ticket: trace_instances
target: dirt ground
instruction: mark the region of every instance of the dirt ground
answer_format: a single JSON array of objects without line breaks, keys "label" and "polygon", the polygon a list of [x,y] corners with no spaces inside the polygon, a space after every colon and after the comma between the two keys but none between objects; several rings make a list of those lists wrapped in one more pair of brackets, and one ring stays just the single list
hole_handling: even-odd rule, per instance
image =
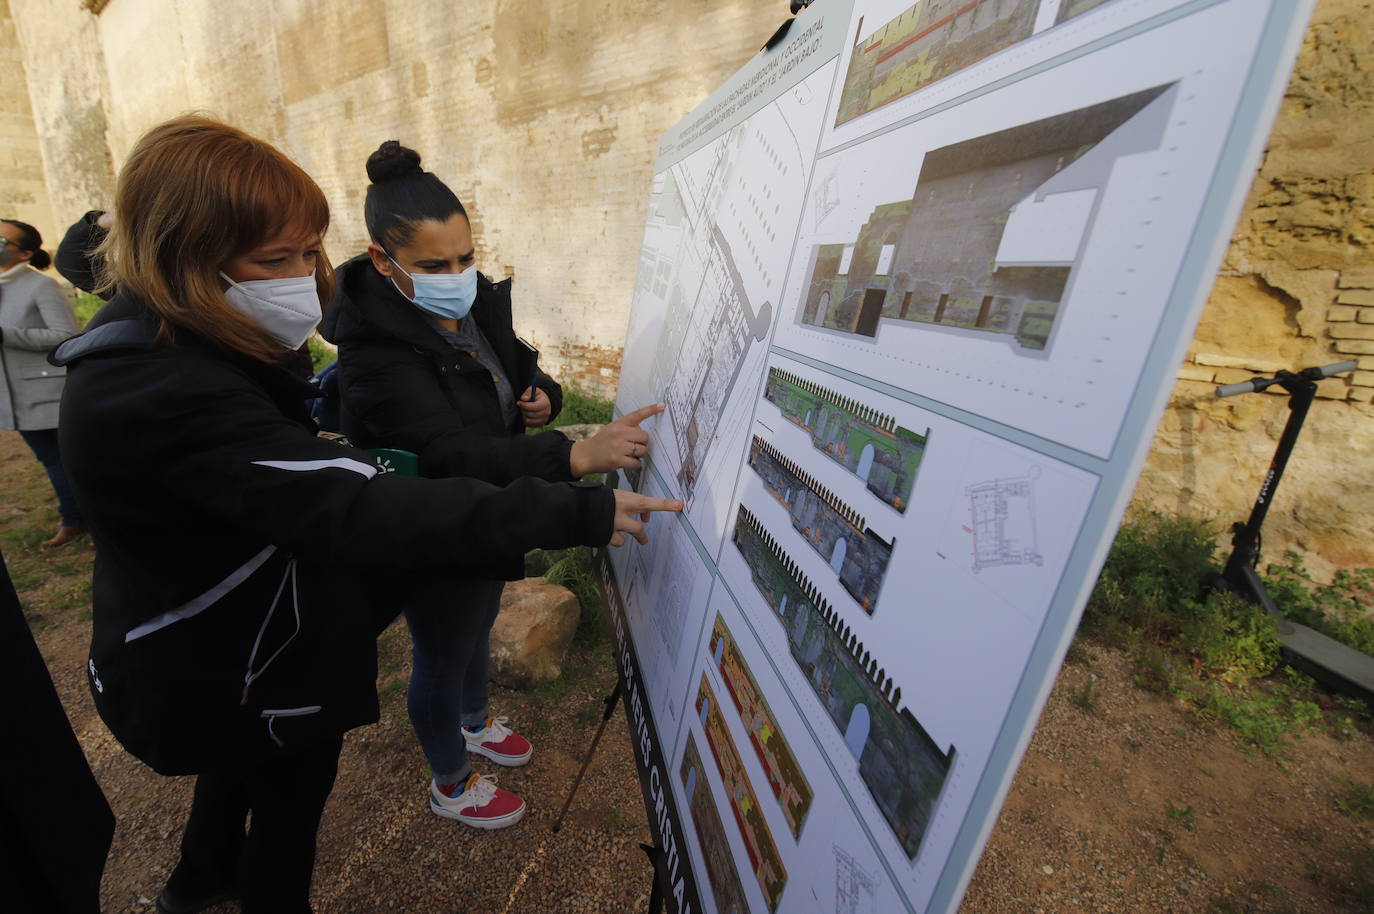
[{"label": "dirt ground", "polygon": [[[1090,641],[1062,671],[960,910],[964,912],[1352,912],[1373,910],[1374,818],[1339,810],[1337,803],[1374,777],[1374,739],[1366,732],[1342,740],[1319,734],[1302,735],[1279,760],[1245,754],[1228,732],[1179,704],[1138,689],[1124,655]],[[382,722],[349,734],[336,787],[322,823],[313,899],[319,914],[366,912],[636,912],[647,908],[650,869],[637,844],[650,839],[622,710],[614,716],[561,833],[550,829],[593,734],[614,679],[605,647],[581,644],[561,681],[523,694],[494,689],[493,705],[533,740],[537,751],[528,768],[500,772],[501,783],[525,797],[531,809],[523,824],[487,834],[432,815],[426,805],[427,773],[403,709],[408,647],[404,628],[392,627],[381,642]],[[0,543],[59,693],[119,823],[102,887],[108,914],[148,912],[176,858],[176,846],[190,799],[191,778],[161,778],[126,754],[95,715],[82,672],[89,629],[88,580],[92,551],[84,540],[48,554],[36,546],[56,522],[41,469],[14,433],[0,431]]]}]

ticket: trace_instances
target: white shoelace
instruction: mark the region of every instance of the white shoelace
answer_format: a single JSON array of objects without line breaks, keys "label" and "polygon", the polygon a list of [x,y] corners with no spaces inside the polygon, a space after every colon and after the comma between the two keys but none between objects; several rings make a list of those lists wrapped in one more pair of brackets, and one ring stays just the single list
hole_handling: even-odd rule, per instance
[{"label": "white shoelace", "polygon": [[487,727],[477,735],[481,736],[483,741],[500,742],[514,732],[505,725],[510,718],[506,716],[488,718]]},{"label": "white shoelace", "polygon": [[497,779],[495,775],[485,774],[479,776],[474,780],[470,780],[463,795],[467,799],[469,794],[474,806],[484,806],[495,798]]}]

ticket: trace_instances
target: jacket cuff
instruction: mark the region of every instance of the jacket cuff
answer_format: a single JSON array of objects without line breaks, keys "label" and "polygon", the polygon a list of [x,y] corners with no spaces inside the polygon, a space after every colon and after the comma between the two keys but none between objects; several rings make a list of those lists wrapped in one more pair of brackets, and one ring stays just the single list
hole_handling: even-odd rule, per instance
[{"label": "jacket cuff", "polygon": [[578,489],[581,503],[579,507],[579,544],[593,547],[602,547],[608,544],[614,532],[615,497],[613,489],[600,483],[588,482],[574,482],[573,486]]}]

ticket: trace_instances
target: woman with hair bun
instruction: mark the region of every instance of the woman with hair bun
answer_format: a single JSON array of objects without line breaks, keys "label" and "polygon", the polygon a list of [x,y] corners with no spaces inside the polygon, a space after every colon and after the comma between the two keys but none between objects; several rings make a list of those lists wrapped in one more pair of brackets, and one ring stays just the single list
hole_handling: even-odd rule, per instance
[{"label": "woman with hair bun", "polygon": [[10,218],[0,220],[0,428],[17,430],[43,465],[58,499],[60,519],[58,531],[42,545],[49,547],[62,546],[83,532],[81,516],[62,465],[57,428],[65,371],[47,363],[46,353],[77,331],[76,319],[69,302],[55,280],[36,271],[49,268],[52,258],[42,249],[42,235],[32,226]]},{"label": "woman with hair bun", "polygon": [[481,569],[535,547],[620,544],[623,532],[643,540],[646,511],[680,509],[680,503],[591,487],[521,479],[502,488],[468,479],[417,479],[381,472],[366,452],[318,437],[305,400],[320,393],[309,382],[305,345],[332,290],[333,273],[321,247],[330,213],[321,188],[279,150],[230,126],[191,115],[157,126],[136,143],[118,177],[114,224],[101,250],[115,294],[82,334],[58,346],[53,361],[70,367],[61,423],[63,454],[100,558],[94,573],[92,640],[87,672],[97,711],[124,748],[164,775],[198,775],[179,860],[155,906],[161,914],[190,914],[237,895],[243,912],[307,913],[319,818],[336,776],[344,732],[378,719],[375,636],[396,613],[388,586],[398,575]]},{"label": "woman with hair bun", "polygon": [[[477,270],[472,224],[462,203],[442,180],[422,168],[419,154],[393,140],[382,143],[366,162],[369,179],[364,214],[371,242],[366,251],[338,268],[337,292],[322,330],[338,346],[342,430],[357,445],[414,451],[421,476],[472,476],[500,485],[525,476],[561,483],[588,474],[639,466],[650,439],[639,423],[663,408],[650,405],[609,424],[590,440],[574,443],[554,430],[526,436],[525,430],[544,426],[559,413],[561,387],[536,367],[536,353],[514,336],[509,279],[496,283]],[[487,830],[512,825],[523,816],[525,802],[474,771],[468,756],[477,755],[503,766],[526,765],[534,749],[488,708],[488,641],[505,581],[523,577],[523,560],[514,555],[467,574],[436,574],[417,584],[404,609],[413,644],[413,669],[407,696],[409,716],[432,772],[428,800],[433,813]]]}]

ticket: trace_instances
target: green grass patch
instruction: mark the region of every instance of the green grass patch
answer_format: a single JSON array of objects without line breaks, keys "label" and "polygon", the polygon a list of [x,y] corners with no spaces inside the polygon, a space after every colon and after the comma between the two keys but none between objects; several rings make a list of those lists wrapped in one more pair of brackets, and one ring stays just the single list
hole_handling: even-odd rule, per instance
[{"label": "green grass patch", "polygon": [[104,300],[93,294],[82,292],[77,292],[73,307],[80,328],[84,328],[105,303]]},{"label": "green grass patch", "polygon": [[570,425],[589,424],[606,424],[613,419],[613,401],[566,386],[563,391],[563,403],[561,412],[549,427],[554,428]]},{"label": "green grass patch", "polygon": [[[1146,513],[1130,517],[1121,527],[1084,614],[1083,631],[1126,649],[1135,666],[1135,681],[1140,687],[1192,703],[1202,714],[1233,729],[1242,748],[1280,759],[1289,740],[1319,728],[1345,738],[1371,726],[1370,709],[1361,703],[1324,693],[1306,676],[1280,666],[1280,644],[1274,620],[1259,607],[1232,593],[1205,590],[1204,582],[1219,571],[1216,532],[1206,521]],[[1268,585],[1286,615],[1363,650],[1374,650],[1374,624],[1366,614],[1374,588],[1374,574],[1365,569],[1341,573],[1330,586],[1312,581],[1295,553],[1281,566],[1269,566]],[[1093,699],[1081,689],[1069,699],[1086,711]]]}]

